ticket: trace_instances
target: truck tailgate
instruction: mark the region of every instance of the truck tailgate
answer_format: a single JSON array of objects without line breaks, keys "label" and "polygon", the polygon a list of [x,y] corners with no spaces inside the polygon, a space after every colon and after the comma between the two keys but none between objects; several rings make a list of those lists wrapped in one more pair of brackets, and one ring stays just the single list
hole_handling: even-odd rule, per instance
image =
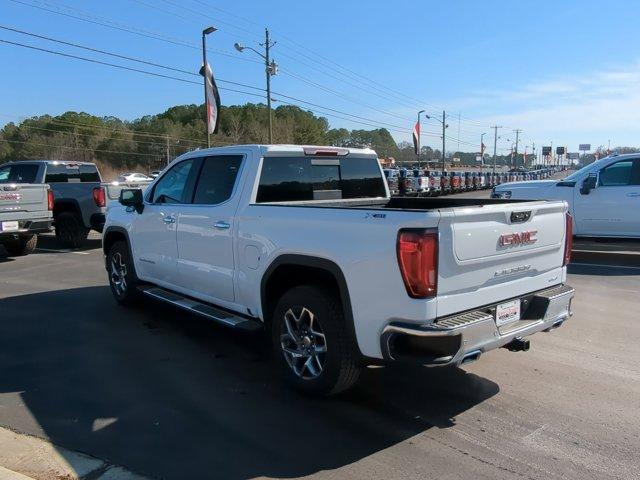
[{"label": "truck tailgate", "polygon": [[566,203],[562,202],[528,202],[524,203],[508,203],[446,209],[441,210],[438,285],[438,317],[493,303],[552,286],[562,282],[564,278],[563,260],[564,256]]},{"label": "truck tailgate", "polygon": [[3,220],[24,220],[32,218],[47,217],[48,215],[47,192],[48,186],[40,184],[5,184],[0,186],[0,218]]}]

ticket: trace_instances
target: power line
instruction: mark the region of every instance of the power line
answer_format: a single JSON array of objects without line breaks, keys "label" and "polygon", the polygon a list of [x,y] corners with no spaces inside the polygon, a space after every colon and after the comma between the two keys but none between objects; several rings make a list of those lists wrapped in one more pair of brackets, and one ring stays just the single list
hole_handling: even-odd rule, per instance
[{"label": "power line", "polygon": [[[71,11],[80,12],[75,15],[51,9],[60,7],[58,6],[48,8],[44,6],[30,4],[20,0],[8,0],[14,3],[33,8],[50,13],[74,19],[80,21],[105,27],[128,33],[142,37],[160,41],[178,46],[199,50],[201,47],[196,44],[172,37],[169,37],[162,34],[141,29],[99,17],[92,16],[81,10],[66,6],[64,7]],[[254,59],[241,57],[231,53],[216,49],[212,49],[208,48],[207,50],[236,60],[254,63],[262,63]]]},{"label": "power line", "polygon": [[44,143],[35,143],[31,141],[20,141],[14,140],[0,139],[0,142],[13,143],[26,144],[38,146],[42,146],[50,148],[64,148],[68,149],[95,152],[108,153],[128,155],[143,156],[155,156],[153,157],[163,156],[163,153],[156,154],[146,153],[130,152],[110,150],[97,149],[81,147],[58,145],[52,145]]},{"label": "power line", "polygon": [[[200,86],[200,82],[193,81],[182,78],[130,67],[97,60],[52,50],[0,39],[1,43],[8,44],[42,52],[97,64],[134,72],[196,85]],[[389,126],[394,130],[401,133],[407,133],[411,130],[401,126],[380,122],[375,124],[369,122],[367,118],[363,117],[320,105],[290,96],[274,92],[275,95],[318,108],[332,113],[321,112],[322,115],[336,116],[338,118],[369,126],[378,127],[385,125]],[[250,92],[243,91],[222,87],[219,89],[261,97],[261,95]],[[439,135],[425,132],[425,136],[439,137]],[[352,118],[346,118],[338,117],[333,114],[345,115]],[[291,105],[300,106],[289,102],[283,102]],[[240,84],[246,87],[252,87]],[[471,145],[469,142],[463,142]],[[366,120],[364,122],[359,120]]]},{"label": "power line", "polygon": [[[200,85],[200,82],[193,81],[178,77],[158,73],[126,66],[65,53],[57,51],[33,46],[11,41],[0,39],[0,43],[4,43],[25,48],[74,59],[134,72],[182,82],[191,84]],[[345,112],[284,94],[273,92],[274,95],[307,105],[354,118],[368,121],[368,118]],[[379,127],[385,125],[405,133],[409,130],[397,125],[381,122],[376,124],[357,122],[370,126],[375,126]],[[262,98],[262,95],[244,91],[223,87],[219,90],[223,90],[255,96]],[[242,84],[235,83],[246,88],[258,88]],[[139,61],[131,57],[127,57],[132,60]],[[172,67],[163,67],[167,69]]]},{"label": "power line", "polygon": [[[95,134],[83,133],[72,131],[57,130],[43,127],[39,127],[30,125],[23,124],[18,125],[17,129],[22,129],[24,128],[50,132],[58,134],[79,136],[84,137],[96,138]],[[168,136],[164,136],[164,138],[160,138],[161,141],[155,142],[136,140],[128,138],[108,138],[108,140],[123,141],[144,145],[165,146],[166,140],[172,138]],[[122,130],[116,133],[129,133],[129,131]],[[174,146],[178,146],[178,143],[174,141]],[[200,142],[201,145],[204,142]]]},{"label": "power line", "polygon": [[[147,132],[143,132],[124,128],[111,128],[103,126],[79,123],[60,120],[52,117],[46,119],[47,122],[59,125],[70,126],[75,126],[83,128],[89,128],[118,133],[131,133],[132,135],[153,138],[159,138],[166,141],[167,137],[176,141],[176,143],[181,142],[185,142],[194,143],[200,145],[204,143],[200,140],[177,137],[165,134],[155,134]],[[4,114],[0,114],[2,116],[4,116],[21,119],[22,121],[34,119],[34,117],[30,117]],[[36,118],[41,119],[47,115]]]},{"label": "power line", "polygon": [[[30,4],[20,0],[9,0],[15,3],[35,8],[51,13],[64,16],[118,30],[145,37],[170,43],[176,45],[196,49],[200,48],[194,44],[153,32],[129,26],[106,19],[90,15],[86,12],[79,9],[63,5],[61,7],[72,11],[79,12],[80,16],[54,10],[43,6]],[[337,80],[348,84],[362,90],[364,85],[350,82],[329,73],[325,70],[303,62],[296,58],[289,55],[284,54],[282,55]],[[257,63],[261,63],[255,60],[241,57],[224,51],[212,49],[207,49],[225,56],[233,58],[237,60],[250,61]],[[377,109],[366,104],[367,108],[372,108],[383,113],[407,120],[409,117],[401,117],[397,114]],[[374,91],[373,94],[385,99],[389,101],[389,94],[385,90],[377,89],[380,92],[384,93],[384,96]],[[173,15],[177,14],[144,3],[139,0],[135,0],[151,8],[163,11],[168,14]],[[167,0],[162,0],[168,3],[195,13],[201,13],[196,11],[174,3]],[[252,33],[252,32],[227,22],[222,22],[224,23],[245,32]],[[468,122],[484,126],[484,124],[462,117],[464,122]],[[222,11],[222,9],[208,5],[203,2],[197,2],[203,5]],[[361,78],[368,80],[368,78],[354,72],[352,72]],[[403,103],[409,105],[413,108],[416,104],[411,104],[404,100]],[[342,68],[346,68],[332,61],[327,59],[329,62],[333,63]],[[411,100],[423,104],[425,103],[415,99]],[[292,72],[281,69],[281,71],[291,74]],[[391,99],[398,102],[398,97]],[[59,4],[52,8],[60,8]],[[305,78],[298,75],[298,79]],[[405,98],[412,98],[402,94]],[[314,59],[305,55],[308,59]],[[184,17],[179,17],[186,20],[188,19]],[[304,49],[310,50],[303,46]]]},{"label": "power line", "polygon": [[[91,47],[38,34],[6,26],[0,25],[0,29],[11,31],[25,35],[69,46],[126,60],[160,68],[185,74],[197,77],[202,76],[198,73],[160,64],[125,55],[115,53]],[[240,86],[260,91],[264,91],[262,87],[257,87],[223,79],[217,78],[217,82]]]}]

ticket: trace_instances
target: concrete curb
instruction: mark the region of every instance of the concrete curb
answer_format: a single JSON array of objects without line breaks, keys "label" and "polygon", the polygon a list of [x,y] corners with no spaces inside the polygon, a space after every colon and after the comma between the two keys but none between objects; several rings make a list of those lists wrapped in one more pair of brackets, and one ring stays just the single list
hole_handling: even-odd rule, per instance
[{"label": "concrete curb", "polygon": [[147,478],[136,474],[123,467],[113,465],[104,460],[56,446],[45,440],[37,437],[15,432],[6,428],[0,427],[0,480],[24,480],[28,479],[41,480],[59,479],[70,480],[81,480],[87,478],[94,480],[147,480]]}]

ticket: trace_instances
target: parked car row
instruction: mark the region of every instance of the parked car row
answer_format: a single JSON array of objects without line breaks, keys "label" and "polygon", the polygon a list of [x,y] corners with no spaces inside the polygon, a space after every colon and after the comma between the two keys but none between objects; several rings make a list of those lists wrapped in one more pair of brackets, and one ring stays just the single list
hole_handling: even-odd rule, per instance
[{"label": "parked car row", "polygon": [[149,184],[153,178],[140,174],[126,174],[114,182],[104,182],[95,163],[82,162],[34,160],[10,162],[0,165],[0,242],[11,256],[25,255],[34,251],[37,245],[37,234],[49,232],[54,227],[57,238],[65,247],[79,248],[86,240],[91,229],[102,233],[105,220],[106,205],[111,201],[118,200],[122,188],[133,187],[140,188]]},{"label": "parked car row", "polygon": [[[542,180],[548,178],[557,171],[557,167],[526,171],[495,172],[487,171],[449,171],[442,173],[441,171],[417,169],[383,169],[392,195],[399,195],[403,193],[410,196],[435,196],[468,191],[489,189],[501,184],[510,182],[534,180]],[[404,185],[404,192],[401,192],[401,185]]]}]

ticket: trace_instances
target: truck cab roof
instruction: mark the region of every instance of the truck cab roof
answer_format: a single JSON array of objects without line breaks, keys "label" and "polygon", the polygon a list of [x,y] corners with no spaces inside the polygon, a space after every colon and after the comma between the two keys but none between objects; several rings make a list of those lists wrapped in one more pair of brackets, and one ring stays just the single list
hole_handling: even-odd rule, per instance
[{"label": "truck cab roof", "polygon": [[272,156],[334,156],[338,157],[353,156],[377,156],[374,150],[367,148],[336,147],[332,146],[304,145],[274,144],[248,144],[246,145],[239,145],[215,147],[205,149],[195,150],[184,154],[178,158],[183,159],[193,157],[219,154],[252,151],[259,157]]}]

